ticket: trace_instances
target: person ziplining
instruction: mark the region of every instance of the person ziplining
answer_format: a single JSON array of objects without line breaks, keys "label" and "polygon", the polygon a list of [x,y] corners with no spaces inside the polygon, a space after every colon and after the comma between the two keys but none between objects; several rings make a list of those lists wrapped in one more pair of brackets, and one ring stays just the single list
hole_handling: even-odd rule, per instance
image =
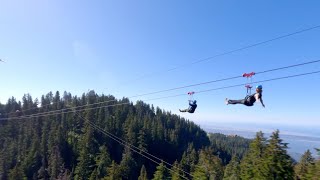
[{"label": "person ziplining", "polygon": [[183,110],[179,109],[180,112],[185,112],[194,113],[196,108],[197,108],[197,104],[195,103],[198,101],[195,100],[191,101],[193,100],[189,100],[189,108]]},{"label": "person ziplining", "polygon": [[197,108],[197,101],[193,99],[193,96],[194,92],[188,92],[188,94],[190,98],[188,101],[189,101],[189,106],[188,108],[183,110],[179,109],[180,112],[185,112],[194,113],[196,108]]},{"label": "person ziplining", "polygon": [[264,108],[265,106],[262,99],[262,85],[258,85],[257,87],[256,85],[256,93],[255,93],[251,95],[247,95],[244,99],[236,100],[231,100],[227,98],[226,97],[225,102],[228,106],[228,104],[242,104],[248,106],[253,106],[256,101],[260,101],[260,102]]},{"label": "person ziplining", "polygon": [[255,72],[250,72],[252,73],[244,73],[242,76],[246,78],[247,78],[247,83],[245,86],[247,90],[246,92],[246,96],[244,99],[236,100],[231,100],[227,98],[226,97],[225,102],[228,106],[228,104],[242,104],[248,106],[253,106],[256,101],[260,101],[263,107],[265,107],[265,106],[262,99],[262,85],[260,85],[256,86],[256,93],[252,94],[251,95],[252,83],[252,78],[255,74]]}]

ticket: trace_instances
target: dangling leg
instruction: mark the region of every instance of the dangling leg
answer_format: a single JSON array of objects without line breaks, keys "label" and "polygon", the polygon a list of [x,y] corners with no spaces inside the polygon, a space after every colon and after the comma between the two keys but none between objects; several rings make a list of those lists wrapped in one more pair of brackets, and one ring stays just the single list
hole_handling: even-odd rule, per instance
[{"label": "dangling leg", "polygon": [[227,106],[229,104],[245,104],[245,99],[237,100],[228,100],[226,97],[226,102]]},{"label": "dangling leg", "polygon": [[184,110],[179,109],[180,112],[188,112],[188,109],[184,109]]}]

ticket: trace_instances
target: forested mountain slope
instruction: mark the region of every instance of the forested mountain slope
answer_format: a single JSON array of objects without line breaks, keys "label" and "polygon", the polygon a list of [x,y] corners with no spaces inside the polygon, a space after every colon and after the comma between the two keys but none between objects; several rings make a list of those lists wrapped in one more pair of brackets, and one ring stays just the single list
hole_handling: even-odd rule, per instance
[{"label": "forested mountain slope", "polygon": [[[40,101],[27,94],[23,96],[22,102],[17,102],[13,96],[6,104],[0,104],[1,119],[0,124],[0,179],[138,179],[249,179],[255,177],[285,177],[289,179],[295,176],[291,159],[286,152],[286,145],[279,137],[279,132],[275,132],[269,141],[264,138],[262,133],[258,133],[253,141],[236,136],[231,137],[220,134],[208,134],[196,124],[171,113],[149,105],[139,101],[134,104],[125,98],[119,100],[110,95],[98,95],[93,90],[79,97],[66,92],[61,96],[59,92],[52,93],[42,96]],[[314,158],[307,171],[300,162],[295,169],[299,173],[306,171],[311,175],[318,172]],[[116,142],[115,138],[120,138]]]}]

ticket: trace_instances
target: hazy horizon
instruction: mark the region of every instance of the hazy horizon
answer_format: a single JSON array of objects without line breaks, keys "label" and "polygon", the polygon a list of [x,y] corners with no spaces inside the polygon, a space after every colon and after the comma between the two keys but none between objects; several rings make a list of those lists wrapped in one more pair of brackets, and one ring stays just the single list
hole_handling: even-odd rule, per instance
[{"label": "hazy horizon", "polygon": [[216,133],[221,133],[227,135],[237,135],[241,136],[245,138],[253,139],[257,131],[262,131],[267,139],[269,138],[272,132],[278,129],[280,132],[280,136],[283,140],[283,142],[288,143],[288,152],[294,159],[298,161],[301,155],[308,149],[312,152],[315,157],[319,157],[316,153],[315,148],[320,148],[320,143],[319,128],[314,128],[310,127],[306,129],[305,126],[303,129],[299,129],[299,127],[287,126],[283,126],[276,128],[271,128],[275,125],[269,124],[270,125],[265,124],[255,125],[250,124],[232,123],[224,123],[203,123],[198,125],[207,132]]}]

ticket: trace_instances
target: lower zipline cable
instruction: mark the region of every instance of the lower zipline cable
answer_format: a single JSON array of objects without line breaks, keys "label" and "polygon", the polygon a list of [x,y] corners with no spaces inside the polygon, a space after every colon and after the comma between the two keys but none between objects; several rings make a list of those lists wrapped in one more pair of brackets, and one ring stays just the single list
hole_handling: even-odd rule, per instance
[{"label": "lower zipline cable", "polygon": [[[79,113],[75,112],[76,116],[77,115],[86,122],[92,127],[97,130],[114,140],[120,144],[128,148],[134,152],[141,155],[142,156],[155,163],[158,165],[162,162],[168,165],[172,167],[173,167],[173,165],[151,154],[142,150],[139,148],[125,141],[109,132],[96,125],[95,123],[80,115]],[[177,174],[181,177],[185,179],[189,179],[178,172],[174,172],[172,169],[168,168],[164,165],[165,168],[170,171]],[[183,173],[187,174],[192,177],[194,176],[191,174],[177,167],[178,170],[183,172]],[[144,153],[160,161],[162,161],[161,162],[157,162],[157,161],[143,154]]]},{"label": "lower zipline cable", "polygon": [[[16,119],[32,118],[49,116],[53,115],[64,114],[71,112],[68,110],[76,109],[76,110],[71,111],[73,112],[77,112],[86,110],[97,109],[106,107],[110,107],[114,106],[130,104],[132,102],[124,102],[126,103],[121,103],[117,104],[94,107],[82,109],[77,109],[78,107],[67,108],[58,110],[51,111],[43,113],[39,113],[30,115],[16,117],[0,118],[0,121]],[[315,71],[311,72],[281,77],[263,80],[252,82],[253,84],[258,83],[273,81],[279,80],[292,78],[309,75],[316,74],[320,73],[320,71]],[[218,90],[232,88],[246,85],[246,83],[242,83],[244,84],[240,84],[227,86],[216,88],[198,91],[194,93],[201,93]],[[184,92],[183,94],[179,94],[150,99],[142,100],[145,101],[149,101],[163,99],[181,96],[185,96],[186,95]]]},{"label": "lower zipline cable", "polygon": [[[241,78],[243,78],[242,74],[241,76],[228,77],[226,78],[213,80],[205,82],[188,85],[178,87],[152,92],[141,94],[136,95],[128,97],[129,98],[143,97],[142,96],[157,94],[170,91],[182,89],[192,87],[204,85],[214,83],[219,82],[236,79]],[[267,70],[264,70],[259,72],[255,72],[255,74],[261,74],[276,71],[287,69],[295,67],[307,65],[311,64],[318,63],[320,62],[320,60],[312,60],[314,61],[309,61],[297,64],[290,65],[276,68]],[[86,107],[96,105],[112,102],[116,101],[115,98],[114,100],[110,100],[86,105],[78,106],[78,108],[82,107]],[[24,112],[35,109],[42,109],[51,105],[52,104],[48,104],[44,106],[39,108],[39,107],[30,108],[30,109],[23,110],[20,112]],[[8,115],[14,114],[16,112],[10,112],[12,113],[8,113]]]}]

